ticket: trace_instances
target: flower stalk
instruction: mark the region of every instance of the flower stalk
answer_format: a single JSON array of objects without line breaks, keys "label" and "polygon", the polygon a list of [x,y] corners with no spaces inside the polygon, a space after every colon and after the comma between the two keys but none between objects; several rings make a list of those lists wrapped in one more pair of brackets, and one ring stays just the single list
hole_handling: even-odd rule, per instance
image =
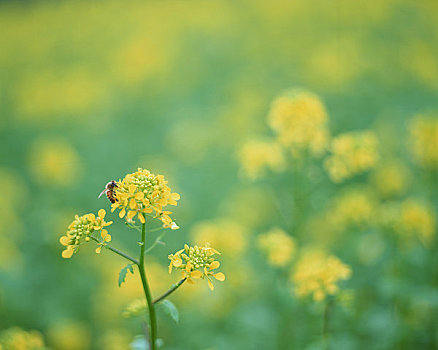
[{"label": "flower stalk", "polygon": [[152,296],[147,279],[146,274],[144,263],[145,247],[146,227],[145,223],[142,223],[142,234],[140,252],[139,264],[137,264],[141,278],[142,283],[148,307],[149,312],[150,328],[150,340],[151,350],[156,350],[157,325],[154,304],[152,300]]},{"label": "flower stalk", "polygon": [[153,304],[155,304],[163,300],[179,288],[187,279],[187,277],[185,277],[182,279],[171,287],[171,288],[153,301]]}]

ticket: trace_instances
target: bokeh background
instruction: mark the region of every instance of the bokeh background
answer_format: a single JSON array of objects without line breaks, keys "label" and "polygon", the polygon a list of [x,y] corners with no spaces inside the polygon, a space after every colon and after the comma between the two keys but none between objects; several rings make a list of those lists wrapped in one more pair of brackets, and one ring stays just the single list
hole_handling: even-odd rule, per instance
[{"label": "bokeh background", "polygon": [[[436,2],[399,0],[367,1],[166,0],[162,1],[2,1],[0,5],[0,343],[3,349],[138,349],[142,328],[140,320],[121,317],[128,302],[142,296],[138,273],[128,276],[125,285],[117,286],[118,272],[126,263],[106,250],[97,256],[91,243],[71,259],[62,259],[59,239],[75,215],[110,208],[106,199],[96,199],[108,180],[119,179],[140,166],[165,175],[172,189],[182,195],[173,216],[182,229],[167,233],[165,246],[160,245],[146,258],[154,296],[164,291],[180,276],[167,274],[167,255],[187,243],[195,244],[207,240],[222,252],[221,261],[227,280],[210,292],[205,282],[193,287],[185,285],[171,299],[181,312],[179,325],[160,313],[158,330],[166,349],[318,349],[328,346],[322,332],[326,300],[297,296],[294,272],[306,252],[315,248],[338,257],[352,271],[331,298],[329,349],[429,349],[438,348],[438,262],[436,237],[438,145],[438,8]],[[304,89],[325,107],[327,138],[319,155],[297,154],[256,142],[277,140],[277,133],[268,126],[272,102],[290,88]],[[376,141],[365,147],[365,155],[348,152],[339,157],[367,157],[365,166],[343,178],[334,177],[329,158],[337,155],[333,140],[345,134],[349,145],[363,132]],[[114,246],[135,253],[138,237],[118,220],[111,228]],[[273,229],[285,233],[262,238]]]}]

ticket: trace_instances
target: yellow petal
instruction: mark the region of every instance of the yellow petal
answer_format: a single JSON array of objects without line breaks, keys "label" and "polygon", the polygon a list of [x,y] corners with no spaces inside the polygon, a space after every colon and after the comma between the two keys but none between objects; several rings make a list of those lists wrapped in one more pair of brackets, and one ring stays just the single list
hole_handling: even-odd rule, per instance
[{"label": "yellow petal", "polygon": [[106,213],[107,212],[103,209],[100,209],[98,212],[98,214],[99,218],[103,219],[105,217]]},{"label": "yellow petal", "polygon": [[210,265],[209,268],[212,269],[210,270],[217,269],[220,265],[219,261],[213,261]]},{"label": "yellow petal", "polygon": [[191,272],[191,277],[197,279],[201,278],[203,274],[202,273],[201,271],[196,270]]},{"label": "yellow petal", "polygon": [[182,262],[182,259],[178,258],[177,258],[173,260],[173,264],[176,268],[177,267],[181,266]]},{"label": "yellow petal", "polygon": [[169,274],[171,274],[172,270],[172,265],[173,267],[172,260],[169,265],[169,269],[168,267],[169,271]]},{"label": "yellow petal", "polygon": [[108,231],[104,229],[101,231],[101,237],[104,238],[105,238],[105,237],[108,233]]},{"label": "yellow petal", "polygon": [[195,284],[193,280],[189,278],[187,278],[187,281],[188,283],[193,285],[194,284]]},{"label": "yellow petal", "polygon": [[127,215],[127,219],[130,220],[135,216],[137,212],[133,210],[129,211]]},{"label": "yellow petal", "polygon": [[225,280],[225,276],[222,272],[218,272],[220,273],[217,273],[213,275],[216,279],[220,281],[224,281]]},{"label": "yellow petal", "polygon": [[131,184],[128,186],[128,190],[130,194],[134,194],[135,191],[137,187],[135,186],[137,185]]},{"label": "yellow petal", "polygon": [[59,240],[62,245],[67,246],[69,243],[70,239],[66,236],[63,236],[59,239],[61,240]]},{"label": "yellow petal", "polygon": [[145,223],[145,219],[143,215],[141,214],[143,213],[138,213],[138,217],[142,224],[143,223],[144,224]]},{"label": "yellow petal", "polygon": [[188,272],[190,272],[192,268],[192,265],[190,261],[188,261],[186,265],[185,271],[186,270]]},{"label": "yellow petal", "polygon": [[208,285],[211,291],[215,290],[214,289],[214,287],[211,281],[209,280],[211,279],[207,279]]},{"label": "yellow petal", "polygon": [[95,215],[92,213],[90,213],[86,215],[87,220],[91,221],[91,222],[95,221]]},{"label": "yellow petal", "polygon": [[105,242],[110,242],[111,240],[111,235],[107,234],[104,239]]},{"label": "yellow petal", "polygon": [[141,201],[144,199],[144,192],[140,192],[136,193],[134,198]]},{"label": "yellow petal", "polygon": [[129,207],[132,209],[136,209],[137,207],[137,203],[135,199],[133,198],[131,198],[129,202]]},{"label": "yellow petal", "polygon": [[97,254],[100,254],[102,248],[100,245],[97,249],[96,247],[96,250],[95,250]]},{"label": "yellow petal", "polygon": [[180,195],[179,194],[175,192],[176,193],[172,193],[171,195],[171,199],[175,200],[179,200],[180,199]]},{"label": "yellow petal", "polygon": [[119,213],[119,217],[122,218],[124,217],[126,212],[125,209],[122,209]]},{"label": "yellow petal", "polygon": [[62,252],[62,257],[65,258],[71,258],[71,256],[72,256],[74,252],[73,249],[67,249]]}]

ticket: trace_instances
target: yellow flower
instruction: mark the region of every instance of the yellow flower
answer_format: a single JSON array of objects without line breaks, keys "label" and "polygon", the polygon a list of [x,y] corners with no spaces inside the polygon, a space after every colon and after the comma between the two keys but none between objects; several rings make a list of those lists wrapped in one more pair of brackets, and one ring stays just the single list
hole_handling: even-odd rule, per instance
[{"label": "yellow flower", "polygon": [[120,219],[126,216],[127,221],[132,221],[136,215],[142,223],[145,223],[145,214],[154,213],[154,217],[162,221],[163,227],[175,229],[179,228],[169,216],[172,212],[162,210],[166,205],[176,205],[181,196],[177,193],[172,193],[170,188],[167,186],[167,182],[162,175],[155,175],[144,169],[139,168],[137,172],[131,174],[127,174],[123,180],[117,182],[117,186],[115,192],[116,202],[112,204],[112,212],[116,209],[120,209],[119,215]]},{"label": "yellow flower", "polygon": [[377,163],[379,157],[377,148],[378,144],[376,135],[368,130],[363,132],[352,132],[341,135],[333,139],[330,148],[331,154],[325,161],[324,165],[329,174],[330,178],[335,182],[341,182],[363,172],[374,168]]},{"label": "yellow flower", "polygon": [[221,272],[215,272],[214,270],[220,267],[219,261],[215,260],[215,255],[221,255],[218,251],[210,247],[197,247],[199,246],[190,247],[185,244],[184,249],[178,251],[174,254],[170,254],[168,257],[171,261],[169,265],[169,273],[171,273],[173,267],[180,269],[182,272],[183,277],[187,278],[187,283],[194,284],[193,279],[206,279],[211,290],[215,290],[211,281],[212,277],[220,281],[225,281],[225,275]]},{"label": "yellow flower", "polygon": [[294,239],[290,236],[283,230],[279,228],[273,228],[268,232],[259,236],[258,239],[258,246],[267,256],[269,264],[276,267],[281,267],[286,265],[292,258],[296,248],[296,244]]},{"label": "yellow flower", "polygon": [[303,152],[307,152],[314,156],[320,156],[324,153],[329,137],[329,133],[327,123],[327,114],[324,106],[317,96],[309,92],[295,89],[292,89],[287,91],[275,100],[272,104],[268,119],[268,123],[277,135],[277,138],[280,144],[289,149],[294,157],[300,156]]},{"label": "yellow flower", "polygon": [[43,336],[39,332],[34,330],[26,331],[17,327],[13,327],[2,331],[0,334],[0,349],[11,350],[42,350],[46,349],[44,342]]},{"label": "yellow flower", "polygon": [[241,166],[241,172],[243,176],[253,180],[261,177],[266,169],[276,172],[280,172],[284,170],[285,166],[285,160],[281,146],[276,142],[251,140],[245,143],[240,150],[238,154]]},{"label": "yellow flower", "polygon": [[400,203],[388,203],[381,208],[380,222],[383,226],[392,230],[405,239],[407,243],[413,238],[417,238],[424,244],[429,244],[436,234],[437,222],[433,206],[432,204],[426,201],[412,198],[408,198]]},{"label": "yellow flower", "polygon": [[322,301],[328,295],[334,295],[339,292],[339,288],[337,284],[340,280],[345,280],[351,277],[352,271],[350,267],[342,263],[337,257],[330,255],[318,250],[311,250],[304,253],[292,271],[291,279],[295,286],[295,292],[296,296],[301,297],[312,295],[315,301]]},{"label": "yellow flower", "polygon": [[[104,227],[111,225],[113,221],[105,222],[104,218],[107,212],[103,209],[100,209],[97,217],[92,213],[86,214],[80,217],[76,214],[74,221],[69,226],[66,235],[60,238],[60,243],[67,248],[62,253],[62,258],[69,258],[79,250],[79,246],[85,242],[88,242],[92,238],[99,241],[96,251],[99,254],[103,245],[112,240],[108,232]],[[92,235],[96,232],[100,232],[100,237]]]},{"label": "yellow flower", "polygon": [[434,116],[424,116],[420,115],[413,119],[410,125],[410,141],[414,158],[421,166],[428,168],[438,168],[438,117]]}]

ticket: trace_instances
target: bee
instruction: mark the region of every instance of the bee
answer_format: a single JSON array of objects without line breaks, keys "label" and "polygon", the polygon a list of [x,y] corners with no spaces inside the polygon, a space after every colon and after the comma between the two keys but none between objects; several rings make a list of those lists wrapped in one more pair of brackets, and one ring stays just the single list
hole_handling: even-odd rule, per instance
[{"label": "bee", "polygon": [[107,183],[104,189],[100,194],[98,197],[99,199],[105,192],[107,197],[111,203],[115,203],[117,200],[115,196],[115,188],[117,188],[118,187],[115,181],[111,181]]}]

